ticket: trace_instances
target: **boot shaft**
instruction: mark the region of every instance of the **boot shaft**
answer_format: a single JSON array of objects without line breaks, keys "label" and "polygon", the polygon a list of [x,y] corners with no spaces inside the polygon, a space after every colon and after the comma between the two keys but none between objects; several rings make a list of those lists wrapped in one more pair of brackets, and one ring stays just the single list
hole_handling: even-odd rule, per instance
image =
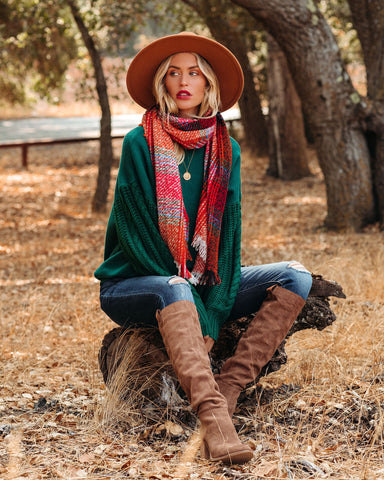
[{"label": "boot shaft", "polygon": [[159,328],[168,354],[176,374],[183,389],[187,395],[192,407],[198,414],[202,428],[203,441],[205,446],[205,455],[212,460],[230,463],[243,463],[251,459],[253,455],[251,449],[240,442],[228,412],[228,406],[224,397],[220,392],[212,373],[210,362],[203,337],[195,305],[189,301],[178,301],[169,305],[157,313]]},{"label": "boot shaft", "polygon": [[215,377],[221,391],[227,400],[230,416],[234,412],[239,394],[246,385],[256,379],[262,369],[272,357],[278,347],[285,338],[288,332],[306,302],[301,296],[279,286],[273,286],[268,289],[267,297],[249,325],[247,330],[240,339],[234,355],[225,362],[219,375]]}]

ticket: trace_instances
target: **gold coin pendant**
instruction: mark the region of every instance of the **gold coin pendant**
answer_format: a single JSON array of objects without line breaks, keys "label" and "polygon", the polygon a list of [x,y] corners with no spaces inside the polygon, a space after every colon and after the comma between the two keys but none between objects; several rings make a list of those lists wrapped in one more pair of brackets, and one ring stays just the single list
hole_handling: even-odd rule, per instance
[{"label": "gold coin pendant", "polygon": [[187,181],[191,179],[191,174],[189,172],[185,172],[183,175],[184,180],[185,180]]}]

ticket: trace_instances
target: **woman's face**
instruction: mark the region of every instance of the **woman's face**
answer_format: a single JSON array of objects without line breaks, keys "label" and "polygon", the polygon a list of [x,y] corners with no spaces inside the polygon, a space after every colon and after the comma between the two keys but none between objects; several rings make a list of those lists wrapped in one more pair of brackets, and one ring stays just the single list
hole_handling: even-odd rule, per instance
[{"label": "woman's face", "polygon": [[176,54],[172,56],[170,64],[165,77],[165,85],[168,92],[177,105],[179,112],[179,116],[186,118],[198,114],[199,107],[203,100],[207,81],[205,77],[198,66],[196,58],[193,54],[185,52]]}]

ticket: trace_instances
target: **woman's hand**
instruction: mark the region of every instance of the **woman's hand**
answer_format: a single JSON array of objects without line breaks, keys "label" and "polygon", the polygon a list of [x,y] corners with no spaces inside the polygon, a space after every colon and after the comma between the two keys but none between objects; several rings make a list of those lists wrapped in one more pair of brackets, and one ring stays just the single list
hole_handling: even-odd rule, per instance
[{"label": "woman's hand", "polygon": [[210,337],[208,335],[204,337],[204,339],[206,347],[208,353],[210,352],[214,344],[214,339]]}]

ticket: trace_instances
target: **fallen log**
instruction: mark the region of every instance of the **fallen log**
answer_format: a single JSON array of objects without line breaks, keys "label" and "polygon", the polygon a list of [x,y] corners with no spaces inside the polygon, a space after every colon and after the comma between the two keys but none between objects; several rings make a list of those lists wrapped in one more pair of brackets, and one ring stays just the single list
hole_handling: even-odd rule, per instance
[{"label": "fallen log", "polygon": [[[104,338],[98,355],[99,365],[105,383],[110,390],[114,390],[122,399],[135,398],[136,405],[141,409],[145,409],[146,402],[150,401],[152,406],[156,405],[169,408],[178,408],[185,403],[185,397],[179,385],[170,363],[160,334],[157,328],[127,328],[117,327],[110,331]],[[305,305],[295,321],[286,338],[278,348],[272,358],[262,370],[253,385],[262,377],[278,370],[287,362],[287,355],[285,349],[286,339],[298,331],[305,329],[311,329],[322,330],[335,322],[336,316],[332,310],[329,301],[329,297],[346,298],[342,288],[339,284],[325,279],[320,275],[312,275],[313,281],[312,287]],[[240,337],[247,328],[253,316],[248,316],[238,320],[226,323],[222,328],[219,337],[210,354],[213,373],[218,373],[226,359],[233,355]],[[239,400],[239,404],[245,397],[249,402],[249,395],[242,395]]]}]

